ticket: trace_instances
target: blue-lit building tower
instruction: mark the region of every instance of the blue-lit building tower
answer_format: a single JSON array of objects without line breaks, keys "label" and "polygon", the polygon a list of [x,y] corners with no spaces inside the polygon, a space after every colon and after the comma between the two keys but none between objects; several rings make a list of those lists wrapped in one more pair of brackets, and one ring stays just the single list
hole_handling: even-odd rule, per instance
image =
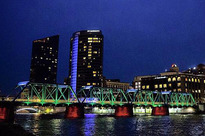
[{"label": "blue-lit building tower", "polygon": [[75,91],[79,90],[81,87],[93,85],[91,86],[102,86],[103,82],[103,36],[101,31],[99,30],[84,30],[82,31],[75,32],[71,38],[70,45],[70,55],[69,70],[69,74],[68,83],[73,89]]}]

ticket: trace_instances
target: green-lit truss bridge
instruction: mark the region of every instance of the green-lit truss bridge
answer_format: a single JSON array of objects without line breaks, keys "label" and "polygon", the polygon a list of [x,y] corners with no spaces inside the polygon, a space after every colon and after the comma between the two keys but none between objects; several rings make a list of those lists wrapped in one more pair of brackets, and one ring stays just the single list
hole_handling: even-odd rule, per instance
[{"label": "green-lit truss bridge", "polygon": [[80,102],[87,103],[93,106],[96,105],[112,105],[110,106],[127,104],[129,103],[138,106],[151,106],[155,107],[160,105],[167,104],[171,106],[194,106],[196,103],[191,93],[181,93],[161,92],[142,90],[139,91],[134,89],[128,91],[124,93],[124,91],[120,89],[106,88],[97,87],[93,87],[89,89],[81,89],[77,94],[78,98]]},{"label": "green-lit truss bridge", "polygon": [[41,105],[64,106],[69,105],[75,103],[82,103],[86,105],[95,106],[111,106],[128,104],[132,104],[138,106],[154,106],[152,107],[159,106],[165,104],[172,106],[194,106],[196,103],[192,95],[188,93],[181,93],[161,92],[140,90],[140,91],[132,89],[125,92],[120,89],[107,88],[95,87],[87,87],[83,88],[76,93],[72,89],[69,85],[48,84],[38,83],[24,82],[20,82],[16,88],[20,89],[20,91],[13,101],[19,105]]}]

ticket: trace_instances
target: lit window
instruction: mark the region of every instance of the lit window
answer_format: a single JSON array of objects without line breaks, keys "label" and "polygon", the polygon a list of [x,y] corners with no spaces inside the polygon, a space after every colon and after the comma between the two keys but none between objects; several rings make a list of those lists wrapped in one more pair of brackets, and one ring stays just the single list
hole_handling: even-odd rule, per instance
[{"label": "lit window", "polygon": [[155,88],[158,88],[158,85],[156,83]]},{"label": "lit window", "polygon": [[148,86],[147,84],[146,89],[149,89],[149,85]]},{"label": "lit window", "polygon": [[173,76],[172,81],[176,81],[176,78],[174,77]]},{"label": "lit window", "polygon": [[164,84],[163,87],[166,88],[167,88],[167,84]]},{"label": "lit window", "polygon": [[177,89],[178,92],[182,92],[181,91],[180,87],[179,89]]},{"label": "lit window", "polygon": [[44,79],[47,80],[47,78]]},{"label": "lit window", "polygon": [[93,73],[96,73],[96,71],[93,71]]},{"label": "lit window", "polygon": [[195,82],[197,82],[197,79],[195,79]]},{"label": "lit window", "polygon": [[91,65],[86,66],[89,68],[91,68]]},{"label": "lit window", "polygon": [[177,81],[181,81],[181,77],[177,77]]},{"label": "lit window", "polygon": [[198,90],[199,93],[201,93],[201,90]]},{"label": "lit window", "polygon": [[181,83],[177,83],[177,86],[180,87],[181,85]]},{"label": "lit window", "polygon": [[96,83],[93,83],[93,85],[96,85]]},{"label": "lit window", "polygon": [[96,77],[96,74],[93,74],[94,77]]},{"label": "lit window", "polygon": [[194,78],[192,78],[192,82],[194,82]]},{"label": "lit window", "polygon": [[95,54],[97,54],[97,51],[92,52]]},{"label": "lit window", "polygon": [[50,47],[50,50],[52,50],[52,47]]},{"label": "lit window", "polygon": [[83,57],[83,59],[86,59],[86,57]]},{"label": "lit window", "polygon": [[87,83],[87,85],[90,85],[90,83]]},{"label": "lit window", "polygon": [[162,88],[162,84],[161,85],[160,83],[159,88]]},{"label": "lit window", "polygon": [[43,57],[40,57],[40,59],[43,59]]},{"label": "lit window", "polygon": [[92,54],[88,54],[88,56],[92,56]]},{"label": "lit window", "polygon": [[170,87],[173,85],[170,83],[169,86]]},{"label": "lit window", "polygon": [[93,52],[89,51],[87,52],[90,54]]},{"label": "lit window", "polygon": [[168,82],[171,82],[171,78],[168,78]]},{"label": "lit window", "polygon": [[87,48],[87,46],[84,46],[84,48]]},{"label": "lit window", "polygon": [[189,77],[189,82],[191,82],[191,79]]},{"label": "lit window", "polygon": [[185,80],[186,81],[188,81],[186,77]]},{"label": "lit window", "polygon": [[79,43],[82,43],[82,41],[79,41]]},{"label": "lit window", "polygon": [[142,89],[145,89],[145,85],[144,86],[143,84]]},{"label": "lit window", "polygon": [[200,83],[200,79],[198,79],[198,83]]},{"label": "lit window", "polygon": [[51,67],[48,67],[48,69],[51,69]]}]

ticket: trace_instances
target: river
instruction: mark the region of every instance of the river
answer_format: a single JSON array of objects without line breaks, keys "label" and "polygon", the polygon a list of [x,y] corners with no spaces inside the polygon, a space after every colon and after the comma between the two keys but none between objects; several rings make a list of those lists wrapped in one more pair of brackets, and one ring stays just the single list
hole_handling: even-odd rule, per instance
[{"label": "river", "polygon": [[205,115],[187,114],[175,114],[168,116],[148,116],[142,115],[131,117],[122,117],[118,118],[111,116],[101,116],[94,114],[85,114],[85,118],[79,119],[64,119],[63,115],[59,115],[55,116],[49,115],[42,116],[35,114],[17,114],[14,122],[20,125],[26,130],[38,136],[67,136],[65,135],[74,136],[117,136],[115,135],[124,136],[142,136],[146,135],[161,136],[167,136],[165,135],[174,136],[197,135],[205,135]]}]

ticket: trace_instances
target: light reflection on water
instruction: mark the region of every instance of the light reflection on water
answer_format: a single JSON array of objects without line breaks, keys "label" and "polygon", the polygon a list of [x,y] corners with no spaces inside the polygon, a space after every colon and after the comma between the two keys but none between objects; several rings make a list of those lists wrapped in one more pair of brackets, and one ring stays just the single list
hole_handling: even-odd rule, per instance
[{"label": "light reflection on water", "polygon": [[31,132],[36,135],[43,136],[55,136],[73,135],[71,136],[78,135],[89,136],[110,135],[152,135],[158,136],[165,135],[182,135],[180,136],[187,135],[205,135],[205,115],[183,115],[177,114],[179,115],[161,116],[137,116],[125,118],[118,118],[111,116],[100,116],[93,114],[86,114],[84,119],[63,119],[63,115],[55,116],[50,116],[22,115],[16,115],[16,123],[20,124],[23,128]]}]

